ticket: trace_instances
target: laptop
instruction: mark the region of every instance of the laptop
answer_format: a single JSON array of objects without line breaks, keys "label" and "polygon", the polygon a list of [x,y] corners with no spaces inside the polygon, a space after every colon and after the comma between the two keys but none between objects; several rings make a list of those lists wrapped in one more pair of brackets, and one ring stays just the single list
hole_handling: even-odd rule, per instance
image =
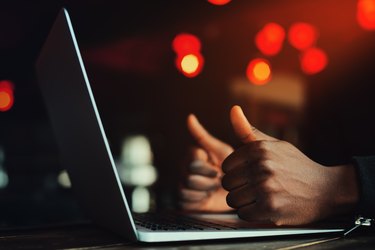
[{"label": "laptop", "polygon": [[257,223],[246,222],[231,214],[178,214],[177,219],[169,213],[166,218],[164,214],[133,214],[129,208],[117,171],[113,157],[105,132],[79,49],[70,18],[66,9],[62,9],[59,13],[38,58],[36,65],[37,77],[56,137],[60,153],[62,164],[68,171],[77,199],[93,222],[114,232],[132,241],[151,242],[163,242],[238,238],[289,235],[342,232],[345,228],[339,227],[279,227]]}]

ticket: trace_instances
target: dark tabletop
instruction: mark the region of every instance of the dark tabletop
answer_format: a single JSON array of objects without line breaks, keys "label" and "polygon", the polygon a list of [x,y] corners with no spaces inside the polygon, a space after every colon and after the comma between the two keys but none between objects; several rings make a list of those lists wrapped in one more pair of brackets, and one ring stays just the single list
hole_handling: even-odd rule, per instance
[{"label": "dark tabletop", "polygon": [[0,249],[103,249],[170,249],[213,249],[217,250],[226,249],[277,249],[281,250],[304,249],[374,249],[375,243],[375,232],[367,229],[361,229],[349,236],[344,238],[339,235],[315,235],[297,236],[256,238],[236,240],[206,241],[150,244],[130,242],[108,231],[96,226],[88,224],[66,225],[55,226],[36,229],[2,229],[0,232]]}]

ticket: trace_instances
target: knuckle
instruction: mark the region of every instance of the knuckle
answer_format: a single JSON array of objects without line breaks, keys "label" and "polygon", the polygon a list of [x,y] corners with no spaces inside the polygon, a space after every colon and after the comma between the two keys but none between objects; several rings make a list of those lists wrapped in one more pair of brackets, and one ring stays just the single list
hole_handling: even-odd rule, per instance
[{"label": "knuckle", "polygon": [[189,197],[186,191],[182,191],[182,189],[179,193],[179,199],[181,200],[185,200]]},{"label": "knuckle", "polygon": [[263,174],[269,178],[273,176],[274,176],[275,171],[277,162],[275,165],[274,159],[273,161],[271,158],[272,157],[267,157],[269,156],[265,157],[259,161],[259,165],[261,173]]},{"label": "knuckle", "polygon": [[180,190],[179,194],[179,198],[182,200],[189,200],[190,197],[191,199],[191,195],[192,196],[190,191],[185,189],[186,190]]},{"label": "knuckle", "polygon": [[251,220],[251,215],[244,209],[240,209],[242,208],[238,209],[237,213],[238,217],[244,220],[248,220],[247,221]]},{"label": "knuckle", "polygon": [[233,194],[229,193],[228,193],[226,197],[226,201],[228,205],[229,206],[233,208],[234,208],[233,199],[232,201]]},{"label": "knuckle", "polygon": [[224,173],[228,172],[229,168],[228,163],[229,159],[232,154],[230,155],[225,159],[223,160],[225,161],[223,161],[221,166]]},{"label": "knuckle", "polygon": [[229,156],[225,158],[221,165],[221,167],[224,173],[226,173],[230,171],[234,168],[234,163],[239,156],[238,157],[238,152],[234,151]]},{"label": "knuckle", "polygon": [[269,158],[267,153],[267,157],[266,155],[261,161],[261,164],[263,168],[267,169],[271,169],[272,167],[272,159],[271,161],[270,156]]},{"label": "knuckle", "polygon": [[194,175],[188,175],[186,181],[187,179],[187,184],[194,184],[196,181],[196,179]]},{"label": "knuckle", "polygon": [[269,151],[268,148],[268,143],[267,141],[263,141],[259,140],[261,141],[254,141],[252,142],[247,144],[246,147],[247,154],[252,155],[254,156],[254,160],[258,161],[260,162],[266,158],[268,158]]},{"label": "knuckle", "polygon": [[224,175],[222,179],[222,186],[225,190],[229,191],[231,187],[228,175]]},{"label": "knuckle", "polygon": [[198,187],[202,186],[201,185],[200,181],[198,180],[196,175],[189,175],[186,180],[186,186],[189,188],[194,190],[195,189],[199,189]]},{"label": "knuckle", "polygon": [[268,178],[263,182],[263,186],[264,190],[268,192],[269,193],[276,192],[278,188],[277,188],[278,186],[274,179],[272,178]]},{"label": "knuckle", "polygon": [[[278,200],[275,197],[275,196],[270,195],[266,201],[265,206],[268,211],[273,214],[278,214],[279,208],[280,207],[279,204]],[[275,222],[275,220],[272,221]]]}]

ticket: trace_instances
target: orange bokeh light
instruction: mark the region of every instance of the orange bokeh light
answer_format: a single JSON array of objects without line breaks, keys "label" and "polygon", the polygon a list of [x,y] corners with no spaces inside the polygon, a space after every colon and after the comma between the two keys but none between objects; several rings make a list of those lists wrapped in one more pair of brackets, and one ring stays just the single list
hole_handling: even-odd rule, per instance
[{"label": "orange bokeh light", "polygon": [[265,55],[272,56],[277,54],[281,51],[284,39],[285,39],[285,31],[283,27],[276,23],[268,23],[257,33],[255,39],[255,43],[258,49]]},{"label": "orange bokeh light", "polygon": [[172,47],[174,51],[178,54],[185,54],[190,53],[199,52],[201,48],[201,44],[200,40],[197,36],[187,33],[181,33],[177,35],[176,36],[172,43]]},{"label": "orange bokeh light", "polygon": [[328,63],[328,58],[326,54],[322,49],[316,48],[310,48],[306,50],[301,54],[301,56],[300,61],[303,72],[310,75],[318,73],[325,69]]},{"label": "orange bokeh light", "polygon": [[14,86],[12,82],[7,80],[2,80],[4,81],[0,81],[0,111],[4,112],[10,110],[14,103],[14,96],[13,92]]},{"label": "orange bokeh light", "polygon": [[294,47],[299,50],[304,50],[314,46],[318,37],[318,32],[316,28],[312,25],[307,23],[299,22],[298,23],[294,23],[290,28],[289,30],[288,37],[290,44]]},{"label": "orange bokeh light", "polygon": [[359,24],[363,29],[370,30],[375,30],[375,0],[360,0],[358,1],[357,10],[357,20]]},{"label": "orange bokeh light", "polygon": [[10,93],[6,91],[0,91],[0,111],[4,112],[9,110],[13,105],[14,99],[12,93]]},{"label": "orange bokeh light", "polygon": [[191,54],[181,55],[177,56],[176,61],[176,67],[187,77],[192,78],[196,76],[202,71],[204,63],[204,59],[202,55],[199,53],[189,53]]},{"label": "orange bokeh light", "polygon": [[246,74],[251,83],[258,85],[262,85],[265,84],[271,80],[272,75],[270,63],[266,60],[264,59],[259,58],[252,60],[248,65],[246,73]]},{"label": "orange bokeh light", "polygon": [[216,5],[224,5],[232,1],[230,0],[206,0],[210,3]]}]

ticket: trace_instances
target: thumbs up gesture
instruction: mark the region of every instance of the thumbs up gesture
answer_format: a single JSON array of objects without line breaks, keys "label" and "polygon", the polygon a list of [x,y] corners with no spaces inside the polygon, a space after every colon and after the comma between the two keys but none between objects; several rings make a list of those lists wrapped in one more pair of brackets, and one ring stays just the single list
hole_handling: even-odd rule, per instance
[{"label": "thumbs up gesture", "polygon": [[253,220],[270,221],[277,225],[298,225],[313,222],[333,215],[347,213],[353,210],[358,200],[358,185],[353,165],[346,165],[327,167],[319,164],[311,160],[290,143],[278,140],[255,129],[248,121],[239,106],[234,106],[231,111],[230,116],[234,131],[237,136],[244,144],[227,157],[222,165],[224,176],[222,180],[223,187],[228,191],[227,200],[228,205],[237,210],[239,217],[249,221]]},{"label": "thumbs up gesture", "polygon": [[199,146],[192,148],[189,161],[187,168],[187,174],[184,178],[184,182],[180,190],[180,204],[183,209],[190,210],[212,212],[220,212],[232,210],[226,203],[226,197],[228,193],[221,185],[221,180],[223,173],[221,167],[222,162],[229,154],[233,152],[233,148],[227,144],[212,136],[200,123],[194,115],[189,115],[187,121],[188,128],[191,134]]}]

